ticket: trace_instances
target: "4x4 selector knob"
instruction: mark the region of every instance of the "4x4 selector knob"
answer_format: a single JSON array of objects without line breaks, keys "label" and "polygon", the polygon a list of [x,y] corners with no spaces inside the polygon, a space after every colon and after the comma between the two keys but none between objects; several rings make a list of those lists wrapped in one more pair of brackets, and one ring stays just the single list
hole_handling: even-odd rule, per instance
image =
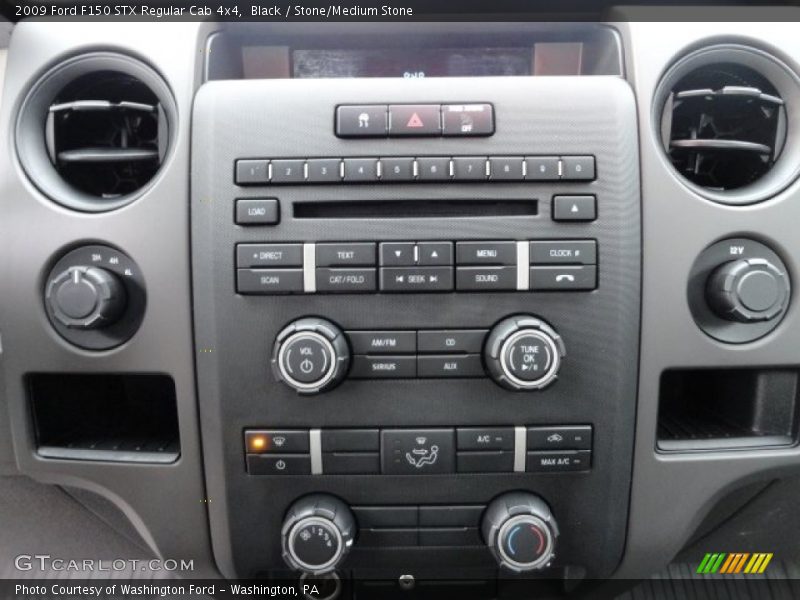
[{"label": "4x4 selector knob", "polygon": [[751,258],[730,261],[717,268],[708,279],[706,290],[707,301],[717,315],[727,320],[745,322],[767,321],[776,317],[784,310],[789,297],[789,286],[787,278],[781,270],[766,259],[760,258]]},{"label": "4x4 selector knob", "polygon": [[565,354],[564,343],[558,334],[548,325],[538,318],[527,315],[517,315],[506,319],[497,324],[490,332],[484,348],[484,359],[490,375],[499,385],[514,390],[535,390],[544,388],[556,379],[561,361]]},{"label": "4x4 selector knob", "polygon": [[273,371],[278,379],[302,394],[314,394],[331,388],[338,384],[345,376],[350,362],[350,351],[344,334],[337,326],[323,319],[310,317],[297,320],[286,327],[278,334],[274,346],[272,360]]},{"label": "4x4 selector knob", "polygon": [[314,494],[299,499],[288,509],[281,532],[283,557],[285,561],[291,568],[313,575],[319,575],[333,571],[341,564],[353,543],[357,527],[355,519],[349,507],[338,498],[325,494]]},{"label": "4x4 selector knob", "polygon": [[45,296],[55,318],[67,327],[77,329],[97,329],[108,326],[116,322],[125,310],[126,302],[125,287],[116,275],[100,267],[84,266],[72,266],[53,277],[48,283]]},{"label": "4x4 selector knob", "polygon": [[553,559],[558,530],[555,520],[547,504],[539,496],[526,492],[510,492],[498,497],[491,502],[484,513],[481,530],[486,544],[500,565],[516,572],[529,572],[547,567]]}]

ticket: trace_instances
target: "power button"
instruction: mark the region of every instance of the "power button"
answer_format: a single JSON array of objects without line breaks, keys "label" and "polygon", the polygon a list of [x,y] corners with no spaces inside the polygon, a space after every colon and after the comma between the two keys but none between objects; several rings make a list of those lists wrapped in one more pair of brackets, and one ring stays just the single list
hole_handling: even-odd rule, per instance
[{"label": "power button", "polygon": [[323,383],[333,364],[333,349],[329,341],[319,334],[314,332],[301,332],[292,336],[283,344],[279,358],[279,363],[282,373],[286,379],[302,384]]}]

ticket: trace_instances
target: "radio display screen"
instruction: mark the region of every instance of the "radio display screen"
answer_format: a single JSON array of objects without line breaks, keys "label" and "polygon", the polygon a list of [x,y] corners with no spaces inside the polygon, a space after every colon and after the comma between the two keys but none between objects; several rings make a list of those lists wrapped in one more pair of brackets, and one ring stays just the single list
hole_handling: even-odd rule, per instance
[{"label": "radio display screen", "polygon": [[532,52],[530,48],[435,48],[401,49],[337,50],[294,50],[292,54],[293,78],[343,77],[401,77],[406,78],[476,76],[523,76],[531,74]]},{"label": "radio display screen", "polygon": [[506,46],[387,48],[330,49],[318,48],[294,48],[286,46],[247,45],[242,47],[243,74],[245,78],[358,78],[381,77],[412,78],[437,77],[523,76],[540,75],[581,75],[584,67],[584,42],[540,42],[527,46]]}]

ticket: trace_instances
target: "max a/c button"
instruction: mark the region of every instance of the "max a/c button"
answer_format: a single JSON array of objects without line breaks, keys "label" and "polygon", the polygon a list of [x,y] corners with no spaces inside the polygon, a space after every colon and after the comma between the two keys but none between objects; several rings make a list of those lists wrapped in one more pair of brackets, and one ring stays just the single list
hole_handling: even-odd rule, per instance
[{"label": "max a/c button", "polygon": [[578,450],[576,451],[544,452],[527,452],[526,467],[526,471],[531,472],[553,472],[576,471],[585,471],[590,469],[591,465],[591,450]]}]

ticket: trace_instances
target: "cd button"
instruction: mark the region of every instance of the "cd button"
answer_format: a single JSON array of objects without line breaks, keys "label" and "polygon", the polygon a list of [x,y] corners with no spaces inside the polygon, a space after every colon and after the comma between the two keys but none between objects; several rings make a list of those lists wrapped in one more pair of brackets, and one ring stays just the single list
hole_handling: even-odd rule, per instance
[{"label": "cd button", "polygon": [[454,330],[426,331],[417,331],[417,341],[419,353],[480,353],[487,330]]},{"label": "cd button", "polygon": [[237,244],[237,267],[241,268],[250,267],[303,267],[303,252],[301,244]]},{"label": "cd button", "polygon": [[440,114],[440,105],[389,105],[389,136],[414,136],[441,135]]}]

